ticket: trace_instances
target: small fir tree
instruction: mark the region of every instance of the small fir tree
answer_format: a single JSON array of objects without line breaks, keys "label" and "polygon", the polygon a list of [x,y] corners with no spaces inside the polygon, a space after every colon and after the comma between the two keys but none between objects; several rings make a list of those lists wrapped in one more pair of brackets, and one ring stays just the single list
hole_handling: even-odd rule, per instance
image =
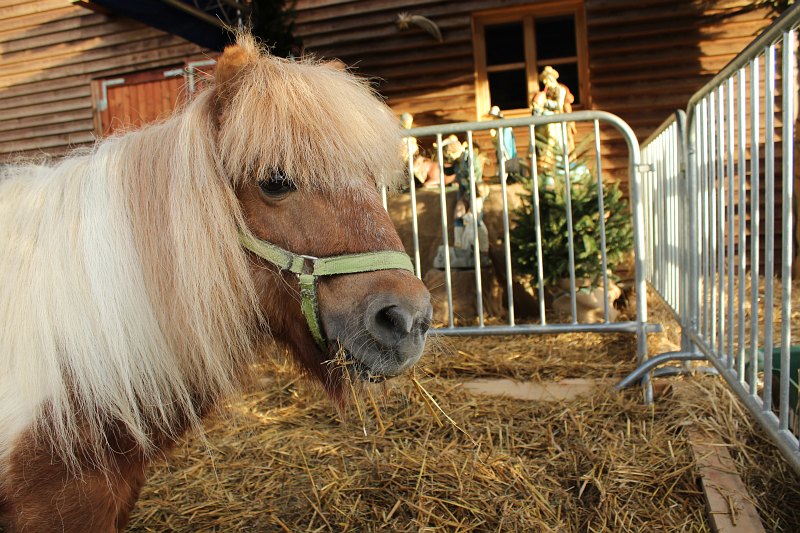
[{"label": "small fir tree", "polygon": [[[598,200],[598,186],[596,176],[587,168],[584,144],[574,150],[569,159],[570,190],[572,211],[575,276],[577,280],[588,280],[591,287],[602,286],[601,228]],[[565,183],[566,173],[565,159],[563,153],[546,158],[548,163],[539,169],[538,184],[542,246],[543,280],[546,287],[555,285],[560,279],[569,277],[569,263],[566,191]],[[613,272],[618,265],[623,262],[633,246],[633,238],[629,207],[617,183],[608,183],[603,186],[604,217],[606,238],[607,267]],[[537,258],[532,176],[520,178],[528,192],[521,194],[521,204],[513,213],[515,224],[510,233],[512,254],[517,272],[531,277],[531,285],[536,286],[538,267]]]}]

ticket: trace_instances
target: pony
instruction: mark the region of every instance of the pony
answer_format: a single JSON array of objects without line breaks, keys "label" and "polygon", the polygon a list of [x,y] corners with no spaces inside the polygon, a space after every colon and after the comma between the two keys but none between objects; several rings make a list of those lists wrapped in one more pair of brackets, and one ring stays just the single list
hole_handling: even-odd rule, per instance
[{"label": "pony", "polygon": [[288,347],[302,370],[325,388],[334,402],[342,401],[346,379],[378,381],[403,373],[421,357],[431,319],[430,294],[410,269],[410,261],[380,199],[379,186],[395,187],[402,177],[400,125],[366,82],[337,67],[311,59],[288,60],[270,56],[246,33],[221,54],[211,84],[166,121],[97,142],[93,148],[47,165],[6,165],[0,178],[0,430],[0,521],[13,531],[122,531],[145,479],[147,462],[175,444],[181,434],[201,427],[203,417],[242,385],[261,346],[273,339]]}]

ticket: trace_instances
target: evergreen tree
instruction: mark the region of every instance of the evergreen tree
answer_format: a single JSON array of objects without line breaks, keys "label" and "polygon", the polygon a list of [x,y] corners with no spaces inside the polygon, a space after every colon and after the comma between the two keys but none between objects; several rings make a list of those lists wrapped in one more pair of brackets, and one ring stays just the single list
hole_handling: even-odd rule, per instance
[{"label": "evergreen tree", "polygon": [[[576,279],[588,279],[591,286],[602,286],[601,232],[597,178],[587,167],[585,150],[579,147],[569,157],[571,209],[573,224],[573,241]],[[548,158],[549,164],[540,167],[538,179],[544,286],[554,286],[560,279],[569,277],[569,264],[567,210],[565,179],[566,175],[564,152]],[[632,227],[629,207],[617,183],[606,183],[603,187],[604,217],[606,240],[607,266],[612,272],[626,257],[633,245]],[[528,192],[521,195],[521,204],[513,213],[515,224],[511,231],[511,247],[517,273],[531,276],[531,284],[535,286],[538,272],[532,176],[521,178]]]}]

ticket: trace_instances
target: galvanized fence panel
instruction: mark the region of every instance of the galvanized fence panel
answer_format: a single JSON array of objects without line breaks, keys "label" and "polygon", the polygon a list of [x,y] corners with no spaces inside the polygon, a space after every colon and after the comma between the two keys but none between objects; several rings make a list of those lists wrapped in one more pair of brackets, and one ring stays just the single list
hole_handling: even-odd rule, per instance
[{"label": "galvanized fence panel", "polygon": [[642,162],[645,169],[642,176],[646,240],[646,279],[651,286],[674,311],[678,317],[687,304],[688,296],[685,290],[685,284],[680,283],[681,266],[686,259],[682,245],[688,237],[688,228],[683,222],[687,213],[684,201],[687,191],[685,176],[685,147],[683,143],[685,128],[685,114],[681,110],[663,123],[642,146]]},{"label": "galvanized fence panel", "polygon": [[[718,371],[792,465],[800,473],[800,423],[798,419],[798,365],[800,361],[800,335],[792,346],[792,287],[794,179],[800,172],[794,160],[797,86],[797,29],[800,24],[800,6],[794,6],[690,99],[685,116],[680,112],[668,120],[643,144],[643,159],[653,170],[644,177],[646,230],[649,250],[647,269],[648,281],[679,317],[684,341],[681,352],[653,357],[617,386],[627,386],[667,360],[706,359]],[[780,194],[782,212],[775,212],[776,193]],[[676,194],[683,198],[681,202],[672,202]],[[775,240],[780,230],[780,244]]]},{"label": "galvanized fence panel", "polygon": [[[647,354],[646,331],[656,328],[647,324],[644,269],[645,247],[643,225],[644,219],[641,186],[639,182],[639,151],[638,142],[631,128],[618,117],[602,111],[581,111],[576,113],[441,125],[409,129],[407,139],[409,187],[408,194],[411,207],[413,256],[418,277],[423,277],[423,269],[430,266],[420,264],[420,244],[414,166],[415,148],[413,139],[436,139],[436,160],[442,180],[445,174],[442,146],[447,135],[456,134],[466,139],[468,160],[473,161],[476,153],[474,133],[495,129],[499,140],[507,128],[526,128],[531,147],[536,146],[536,133],[550,124],[561,125],[561,149],[566,159],[569,155],[565,134],[568,122],[586,123],[593,132],[595,144],[586,149],[593,156],[594,176],[598,185],[598,215],[601,226],[600,253],[597,259],[602,265],[602,287],[607,290],[609,285],[606,248],[605,209],[603,202],[603,169],[600,140],[602,131],[615,131],[626,141],[629,153],[628,174],[635,261],[634,274],[636,317],[631,320],[616,322],[611,320],[608,300],[603,305],[603,320],[598,323],[579,323],[576,311],[576,299],[579,289],[575,274],[575,252],[571,200],[571,185],[565,188],[569,268],[570,321],[563,323],[552,323],[545,307],[544,274],[547,267],[542,261],[542,242],[536,149],[530,150],[525,161],[532,183],[530,192],[534,218],[531,241],[536,243],[538,270],[534,280],[540,315],[538,321],[523,323],[516,318],[513,297],[513,254],[510,242],[510,230],[514,222],[510,215],[505,157],[497,153],[497,168],[502,197],[503,248],[507,318],[505,323],[486,324],[483,307],[482,270],[477,216],[472,217],[474,277],[477,315],[470,324],[460,323],[453,316],[453,270],[450,254],[448,206],[444,187],[439,187],[440,226],[444,257],[445,286],[448,305],[448,323],[443,327],[432,329],[432,335],[466,335],[583,332],[629,332],[637,335],[637,354],[641,361]],[[468,190],[470,205],[476,205],[476,179],[471,163]],[[571,184],[569,161],[565,160],[565,184]]]}]

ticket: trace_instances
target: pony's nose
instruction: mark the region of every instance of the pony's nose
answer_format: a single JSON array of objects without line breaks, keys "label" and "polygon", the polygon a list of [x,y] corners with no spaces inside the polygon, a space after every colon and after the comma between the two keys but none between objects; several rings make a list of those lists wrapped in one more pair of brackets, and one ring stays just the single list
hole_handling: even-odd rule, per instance
[{"label": "pony's nose", "polygon": [[423,342],[431,323],[432,308],[429,302],[418,305],[389,294],[373,295],[367,307],[366,322],[366,328],[372,338],[384,346],[390,348],[404,348],[406,344],[414,345]]}]

